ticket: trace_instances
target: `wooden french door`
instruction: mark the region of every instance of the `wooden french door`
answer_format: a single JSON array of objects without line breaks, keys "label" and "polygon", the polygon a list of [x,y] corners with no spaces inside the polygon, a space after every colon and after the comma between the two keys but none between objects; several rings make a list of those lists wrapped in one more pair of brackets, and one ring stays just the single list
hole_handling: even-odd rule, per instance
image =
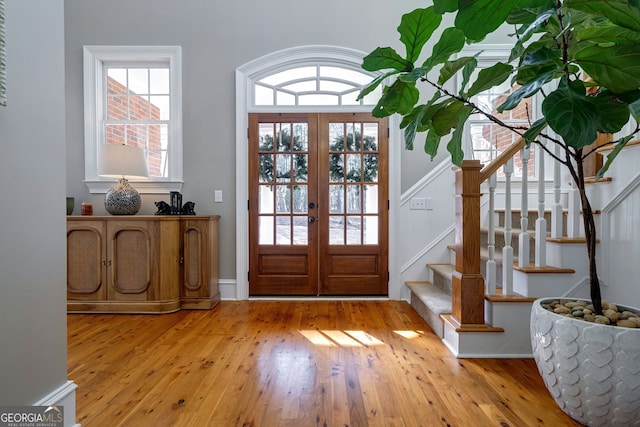
[{"label": "wooden french door", "polygon": [[388,295],[388,125],[386,119],[377,119],[368,114],[353,113],[337,114],[257,114],[249,114],[249,246],[250,250],[249,291],[250,296],[281,295],[285,296],[380,295]]}]

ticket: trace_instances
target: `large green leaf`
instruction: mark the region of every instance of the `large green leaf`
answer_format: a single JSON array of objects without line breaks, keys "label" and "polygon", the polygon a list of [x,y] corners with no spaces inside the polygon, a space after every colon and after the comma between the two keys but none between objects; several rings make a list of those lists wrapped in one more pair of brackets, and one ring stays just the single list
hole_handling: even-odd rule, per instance
[{"label": "large green leaf", "polygon": [[519,66],[521,68],[523,67],[550,63],[548,62],[552,61],[557,60],[562,58],[562,51],[559,49],[554,49],[543,46],[536,50],[528,50],[523,54],[522,59]]},{"label": "large green leaf", "polygon": [[443,136],[449,134],[452,128],[456,127],[458,124],[458,120],[461,113],[465,110],[466,106],[461,102],[456,100],[447,104],[444,108],[440,108],[432,117],[431,121],[434,130],[438,135]]},{"label": "large green leaf", "polygon": [[621,130],[624,125],[628,122],[630,113],[628,104],[619,100],[606,90],[591,99],[600,117],[600,120],[598,130],[600,132],[613,134]]},{"label": "large green leaf", "polygon": [[464,65],[462,72],[462,80],[460,86],[459,93],[463,94],[474,72],[477,67],[477,61],[470,61]]},{"label": "large green leaf", "polygon": [[584,43],[580,43],[576,49],[570,49],[570,53],[571,59],[579,64],[594,81],[616,93],[622,93],[631,91],[640,87],[640,43],[636,43],[618,44],[614,46],[601,46]]},{"label": "large green leaf", "polygon": [[406,60],[413,64],[418,58],[424,45],[429,39],[440,24],[443,16],[434,12],[433,6],[425,9],[417,9],[404,15],[398,28],[401,42],[406,46]]},{"label": "large green leaf", "polygon": [[440,14],[444,14],[448,12],[454,12],[458,7],[458,0],[434,0],[433,2],[435,11]]},{"label": "large green leaf", "polygon": [[401,74],[398,78],[403,81],[408,82],[416,82],[419,80],[424,76],[425,76],[428,71],[429,70],[424,67],[416,67],[418,68],[414,68],[411,72]]},{"label": "large green leaf", "polygon": [[462,57],[452,61],[448,61],[444,63],[440,70],[440,75],[438,80],[438,84],[442,85],[448,81],[452,77],[464,67],[468,64],[472,64],[474,70],[477,65],[477,59],[474,57]]},{"label": "large green leaf", "polygon": [[542,45],[536,45],[537,49],[528,48],[522,53],[516,75],[516,81],[520,84],[525,84],[533,80],[537,80],[538,76],[556,70],[563,72],[565,67],[562,61],[562,51],[556,47],[552,48]]},{"label": "large green leaf", "polygon": [[566,0],[565,5],[571,8],[592,14],[605,17],[615,24],[636,31],[640,31],[640,10],[629,1],[625,0]]},{"label": "large green leaf", "polygon": [[400,124],[400,128],[403,129],[409,126],[413,122],[415,122],[417,132],[425,131],[430,123],[432,117],[435,112],[452,101],[446,98],[445,99],[443,104],[436,104],[442,97],[441,91],[436,91],[430,100],[425,104],[414,107],[412,111],[404,115]]},{"label": "large green leaf", "polygon": [[399,127],[405,129],[405,148],[410,150],[413,149],[413,145],[417,132],[428,131],[431,127],[431,118],[440,108],[452,102],[449,100],[445,100],[444,104],[436,105],[436,102],[441,98],[441,94],[438,90],[428,103],[416,107],[408,114],[404,116]]},{"label": "large green leaf", "polygon": [[628,142],[633,138],[633,135],[629,135],[623,138],[622,138],[614,145],[614,149],[608,155],[605,163],[600,170],[596,173],[596,180],[601,179],[608,170],[613,162],[617,156]]},{"label": "large green leaf", "polygon": [[393,69],[399,72],[406,72],[411,71],[413,67],[413,63],[403,59],[392,47],[383,47],[385,48],[378,47],[373,52],[366,56],[363,60],[362,68],[368,71],[376,71],[389,69]]},{"label": "large green leaf", "polygon": [[469,97],[473,96],[499,85],[505,82],[510,75],[513,69],[510,65],[499,62],[492,66],[481,70],[478,74],[477,78],[469,90],[466,94]]},{"label": "large green leaf", "polygon": [[399,73],[396,71],[391,71],[377,77],[369,83],[362,88],[357,98],[358,101],[362,99],[370,93],[374,91],[384,80],[390,76]]},{"label": "large green leaf", "polygon": [[415,107],[410,114],[404,116],[400,127],[405,129],[404,133],[405,145],[405,149],[409,150],[413,149],[415,137],[417,132],[418,132],[418,128],[427,109],[428,105],[424,104]]},{"label": "large green leaf", "polygon": [[555,7],[557,3],[553,0],[518,0],[514,8],[507,18],[506,22],[513,25],[520,24],[529,24],[535,21],[541,12]]},{"label": "large green leaf", "polygon": [[445,29],[442,34],[439,41],[435,45],[429,58],[424,62],[423,67],[427,69],[427,71],[435,65],[445,62],[454,54],[459,52],[464,47],[465,39],[464,33],[460,30],[456,28],[451,27]]},{"label": "large green leaf", "polygon": [[[525,55],[525,53],[535,51],[545,47],[558,49],[558,44],[556,40],[555,24],[554,9],[548,9],[554,5],[546,5],[538,10],[530,10],[532,13],[532,20],[525,25],[521,25],[515,35],[518,39],[513,45],[509,58],[507,62],[511,63],[517,59],[522,59]],[[534,34],[538,35],[535,42],[529,42]]]},{"label": "large green leaf", "polygon": [[576,40],[583,42],[588,42],[602,46],[610,46],[616,44],[624,44],[629,43],[636,44],[640,42],[640,32],[631,30],[615,25],[608,23],[604,23],[599,25],[591,25],[581,28],[576,31]]},{"label": "large green leaf", "polygon": [[475,42],[483,40],[487,35],[495,30],[503,24],[511,12],[518,0],[459,0],[459,11],[456,16],[455,21],[455,26],[463,31],[468,39]]},{"label": "large green leaf", "polygon": [[523,138],[525,139],[527,147],[533,142],[548,125],[546,118],[542,117],[544,118],[539,119],[531,125],[529,129],[523,134]]},{"label": "large green leaf", "polygon": [[463,106],[460,110],[458,114],[456,127],[447,146],[447,149],[451,155],[452,163],[458,166],[460,166],[464,157],[464,152],[462,148],[462,143],[464,131],[464,124],[467,120],[474,109],[469,106]]},{"label": "large green leaf", "polygon": [[497,111],[500,113],[507,110],[511,110],[518,106],[522,100],[522,99],[531,97],[536,93],[548,82],[549,78],[553,76],[555,72],[555,70],[538,76],[537,79],[533,80],[526,84],[520,87],[515,91],[511,93],[503,103],[497,107]]},{"label": "large green leaf", "polygon": [[439,146],[441,140],[441,136],[436,133],[432,128],[429,128],[426,135],[424,146],[424,150],[426,154],[430,155],[431,159],[432,159],[437,155]]},{"label": "large green leaf", "polygon": [[547,22],[551,17],[555,15],[556,11],[555,9],[549,9],[540,12],[530,24],[526,25],[522,25],[518,33],[518,39],[514,46],[513,50],[516,52],[520,51],[519,46],[524,46],[525,43],[528,42],[533,35],[538,32],[546,26]]},{"label": "large green leaf", "polygon": [[413,107],[418,102],[419,92],[415,87],[415,83],[404,82],[400,80],[396,80],[385,92],[374,109],[372,113],[374,117],[385,117],[395,113],[403,115],[407,114],[412,111]]},{"label": "large green leaf", "polygon": [[569,87],[564,79],[556,90],[550,93],[544,100],[542,104],[542,113],[546,118],[550,127],[563,138],[567,145],[576,148],[581,148],[592,143],[597,137],[597,132],[599,117],[591,102],[582,89],[582,94]]}]

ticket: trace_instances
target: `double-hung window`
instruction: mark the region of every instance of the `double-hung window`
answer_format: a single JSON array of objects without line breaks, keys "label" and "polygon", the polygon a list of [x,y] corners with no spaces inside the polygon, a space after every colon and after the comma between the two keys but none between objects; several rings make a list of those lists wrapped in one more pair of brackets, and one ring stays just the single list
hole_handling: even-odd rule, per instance
[{"label": "double-hung window", "polygon": [[181,190],[182,178],[181,50],[179,46],[85,46],[84,51],[85,144],[85,181],[92,193],[105,192],[112,184],[113,179],[100,178],[97,174],[101,144],[123,144],[145,149],[150,177],[135,184],[139,192],[158,193]]}]

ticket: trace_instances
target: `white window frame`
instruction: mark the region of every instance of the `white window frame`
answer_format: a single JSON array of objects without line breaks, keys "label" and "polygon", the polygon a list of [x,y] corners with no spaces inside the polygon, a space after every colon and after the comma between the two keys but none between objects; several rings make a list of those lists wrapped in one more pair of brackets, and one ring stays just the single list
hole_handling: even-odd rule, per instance
[{"label": "white window frame", "polygon": [[170,109],[169,144],[167,148],[168,164],[168,178],[154,178],[135,180],[137,190],[141,193],[167,193],[171,191],[181,191],[183,182],[182,102],[181,46],[83,46],[84,76],[84,115],[85,137],[85,182],[91,193],[106,193],[113,185],[114,179],[99,177],[97,173],[98,167],[99,145],[104,142],[104,128],[101,124],[104,114],[106,90],[104,83],[104,67],[105,63],[134,64],[152,64],[163,63],[168,65],[170,78]]},{"label": "white window frame", "polygon": [[[487,68],[498,62],[503,62],[507,60],[511,52],[511,46],[499,44],[479,44],[472,47],[474,48],[464,48],[458,56],[472,56],[476,55],[478,62],[478,69]],[[463,145],[463,149],[466,159],[472,159],[474,151],[473,147],[470,127],[472,123],[479,123],[482,121],[470,119],[465,125]],[[532,98],[533,118],[535,119],[541,117],[540,108],[540,100],[537,94]],[[530,181],[538,181],[538,168],[534,167],[534,175],[529,177]],[[521,175],[514,176],[514,181],[521,181]],[[457,86],[460,87],[461,81],[458,76]],[[503,177],[498,177],[499,182],[505,179]]]}]

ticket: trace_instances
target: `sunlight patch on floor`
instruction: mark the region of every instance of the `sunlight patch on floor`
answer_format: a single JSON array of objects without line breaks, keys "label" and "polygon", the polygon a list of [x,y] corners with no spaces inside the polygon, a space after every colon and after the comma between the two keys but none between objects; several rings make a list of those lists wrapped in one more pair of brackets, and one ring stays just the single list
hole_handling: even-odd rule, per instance
[{"label": "sunlight patch on floor", "polygon": [[337,346],[344,347],[364,347],[385,345],[385,343],[367,332],[360,330],[348,330],[344,331],[338,330],[298,330],[302,335],[315,345],[333,347]]},{"label": "sunlight patch on floor", "polygon": [[407,339],[411,339],[418,338],[422,333],[422,331],[401,330],[397,330],[393,332]]}]

